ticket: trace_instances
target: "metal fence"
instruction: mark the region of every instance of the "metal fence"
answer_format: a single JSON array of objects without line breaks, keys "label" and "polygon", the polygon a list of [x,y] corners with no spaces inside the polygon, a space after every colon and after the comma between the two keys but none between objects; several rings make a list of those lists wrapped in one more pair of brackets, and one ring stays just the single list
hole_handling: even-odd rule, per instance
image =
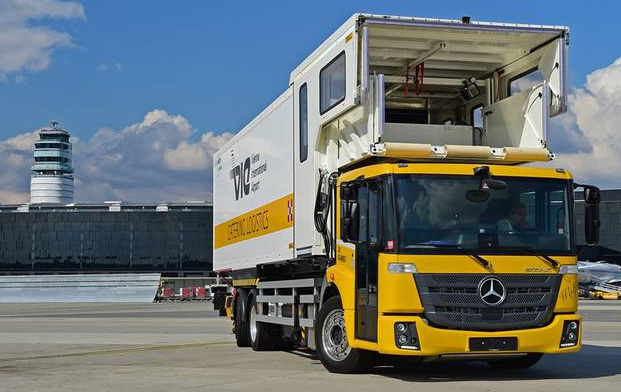
[{"label": "metal fence", "polygon": [[104,275],[38,275],[0,276],[0,303],[62,302],[152,302],[156,295],[162,274],[106,274]]}]

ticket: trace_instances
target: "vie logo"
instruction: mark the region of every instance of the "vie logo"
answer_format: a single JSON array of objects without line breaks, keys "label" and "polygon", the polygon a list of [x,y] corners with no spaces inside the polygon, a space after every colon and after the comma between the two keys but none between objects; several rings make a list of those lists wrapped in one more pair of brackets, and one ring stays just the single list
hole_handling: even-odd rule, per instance
[{"label": "vie logo", "polygon": [[234,183],[236,201],[242,198],[250,193],[250,183],[251,163],[250,156],[243,161],[243,162],[236,166],[231,170],[231,177]]}]

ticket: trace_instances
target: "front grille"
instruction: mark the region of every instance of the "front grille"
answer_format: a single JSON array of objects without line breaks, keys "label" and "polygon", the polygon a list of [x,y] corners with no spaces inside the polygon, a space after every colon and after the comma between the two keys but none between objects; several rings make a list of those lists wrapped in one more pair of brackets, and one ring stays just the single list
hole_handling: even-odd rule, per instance
[{"label": "front grille", "polygon": [[498,306],[492,307],[487,305],[481,298],[478,291],[479,283],[484,279],[492,275],[476,274],[416,274],[415,278],[417,286],[427,319],[433,326],[455,329],[482,330],[504,330],[534,327],[544,325],[549,321],[555,304],[560,281],[560,275],[493,275],[497,279],[504,285],[506,293],[505,301]]}]

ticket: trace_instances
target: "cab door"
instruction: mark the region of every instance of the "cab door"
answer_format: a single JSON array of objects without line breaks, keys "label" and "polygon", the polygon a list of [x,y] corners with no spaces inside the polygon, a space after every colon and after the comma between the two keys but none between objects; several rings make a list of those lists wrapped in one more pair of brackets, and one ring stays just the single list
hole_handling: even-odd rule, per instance
[{"label": "cab door", "polygon": [[360,228],[359,241],[356,245],[356,319],[355,338],[376,342],[377,338],[378,296],[378,246],[380,242],[381,194],[381,181],[372,180],[362,182],[358,191],[358,200],[360,212]]}]

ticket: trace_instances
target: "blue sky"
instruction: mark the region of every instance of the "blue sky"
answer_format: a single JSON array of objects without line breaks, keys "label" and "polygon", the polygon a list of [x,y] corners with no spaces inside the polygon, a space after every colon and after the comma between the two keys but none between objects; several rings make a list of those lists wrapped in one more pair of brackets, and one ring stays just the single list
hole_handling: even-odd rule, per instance
[{"label": "blue sky", "polygon": [[[598,1],[589,6],[582,1],[532,1],[510,2],[488,1],[368,1],[346,2],[324,1],[303,2],[299,1],[241,2],[176,0],[123,1],[119,0],[64,2],[72,6],[59,16],[52,11],[64,3],[56,0],[31,1],[47,7],[45,12],[17,17],[26,28],[42,27],[68,35],[70,41],[53,46],[47,65],[27,66],[7,71],[0,68],[0,141],[30,132],[55,118],[82,141],[87,142],[100,129],[121,133],[124,129],[144,122],[145,115],[156,109],[165,110],[167,121],[178,115],[189,123],[189,134],[181,137],[187,143],[195,143],[206,133],[236,132],[287,87],[289,72],[326,37],[354,12],[449,18],[469,15],[475,20],[568,25],[571,29],[570,60],[570,82],[576,88],[583,88],[588,74],[610,66],[621,54],[618,30],[621,2]],[[3,34],[2,9],[19,13],[20,0],[0,0],[0,34]],[[7,186],[23,194],[24,182],[13,185],[6,179]],[[574,132],[581,136],[587,132],[579,129]],[[206,187],[199,197],[208,196]],[[96,192],[83,197],[96,197]]]},{"label": "blue sky", "polygon": [[[236,131],[286,88],[289,73],[298,63],[351,14],[357,11],[389,14],[452,18],[468,15],[477,20],[569,25],[571,29],[570,61],[571,83],[579,86],[590,71],[608,65],[621,54],[617,27],[621,10],[621,2],[597,2],[597,6],[585,6],[584,1],[478,2],[450,1],[372,1],[340,2],[328,1],[298,2],[284,1],[260,2],[167,0],[133,1],[106,0],[102,1],[82,1],[87,20],[52,21],[48,23],[70,33],[77,48],[57,50],[51,64],[44,72],[25,73],[25,83],[3,83],[0,87],[0,137],[4,138],[39,127],[50,118],[57,118],[76,135],[90,135],[103,125],[118,128],[139,120],[145,112],[154,108],[163,108],[172,113],[182,113],[199,130],[220,132]],[[111,68],[107,71],[97,71],[104,63]]]}]

